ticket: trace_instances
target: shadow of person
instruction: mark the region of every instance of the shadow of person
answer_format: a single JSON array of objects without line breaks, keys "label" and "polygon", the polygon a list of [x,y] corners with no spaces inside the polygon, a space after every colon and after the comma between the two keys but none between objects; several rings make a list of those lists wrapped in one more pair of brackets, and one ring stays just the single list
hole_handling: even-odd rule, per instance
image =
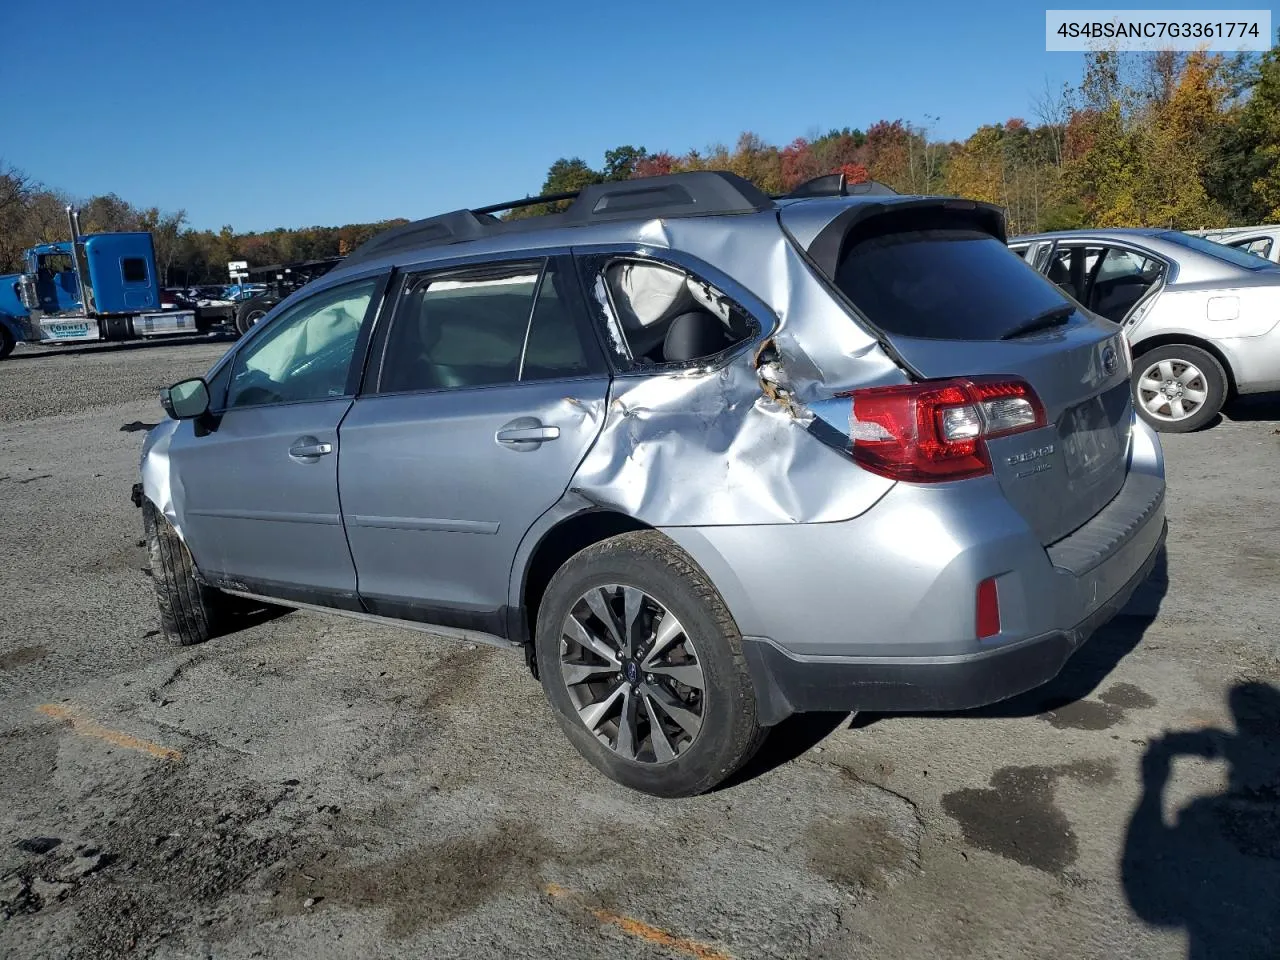
[{"label": "shadow of person", "polygon": [[[1149,744],[1142,761],[1143,793],[1129,823],[1121,867],[1123,887],[1132,909],[1142,920],[1154,926],[1186,930],[1189,960],[1273,958],[1280,954],[1280,690],[1266,683],[1250,682],[1235,685],[1228,697],[1236,731],[1198,730],[1167,733]],[[1163,803],[1175,756],[1223,759],[1229,768],[1229,781],[1224,793],[1194,798],[1166,822]]]}]

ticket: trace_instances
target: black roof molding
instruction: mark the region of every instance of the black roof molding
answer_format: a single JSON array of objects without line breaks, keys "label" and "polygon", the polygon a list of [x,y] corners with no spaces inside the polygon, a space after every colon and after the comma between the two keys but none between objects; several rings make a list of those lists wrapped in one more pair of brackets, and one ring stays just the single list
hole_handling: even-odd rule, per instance
[{"label": "black roof molding", "polygon": [[[347,263],[361,262],[405,250],[461,242],[554,226],[580,226],[610,221],[755,213],[775,207],[772,199],[746,180],[728,171],[700,171],[590,185],[575,193],[563,193],[529,198],[468,210],[459,210],[390,229],[361,245],[347,257]],[[572,199],[566,211],[526,219],[500,220],[492,214],[515,208]]]},{"label": "black roof molding", "polygon": [[501,222],[486,214],[483,220],[470,210],[458,210],[390,229],[372,238],[354,250],[347,258],[347,264],[378,258],[389,254],[438,244],[453,243],[482,238],[489,235],[492,228],[486,221]]},{"label": "black roof molding", "polygon": [[773,208],[773,200],[745,179],[727,171],[699,171],[671,175],[591,185],[584,188],[565,213],[566,222],[574,224],[627,219],[752,213]]}]

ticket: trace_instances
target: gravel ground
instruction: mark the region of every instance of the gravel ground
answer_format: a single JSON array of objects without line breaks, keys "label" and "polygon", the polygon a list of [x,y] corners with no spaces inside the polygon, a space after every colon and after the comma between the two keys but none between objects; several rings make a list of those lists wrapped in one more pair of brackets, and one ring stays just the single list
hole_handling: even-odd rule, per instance
[{"label": "gravel ground", "polygon": [[236,338],[219,332],[196,340],[155,340],[56,348],[19,344],[0,370],[0,423],[19,423],[27,420],[85,411],[109,405],[137,401],[154,401],[160,389],[186,376],[203,374]]},{"label": "gravel ground", "polygon": [[659,802],[605,782],[567,745],[518,655],[310,613],[249,617],[241,630],[196,649],[170,649],[159,636],[137,513],[128,501],[144,425],[160,419],[155,387],[205,370],[226,343],[187,344],[18,355],[0,364],[0,583],[0,955],[7,957],[496,957],[751,958],[1276,957],[1280,934],[1280,502],[1280,405],[1238,405],[1224,422],[1201,434],[1167,437],[1170,531],[1167,572],[1041,691],[977,713],[934,717],[816,716],[788,721],[738,783],[699,799]]}]

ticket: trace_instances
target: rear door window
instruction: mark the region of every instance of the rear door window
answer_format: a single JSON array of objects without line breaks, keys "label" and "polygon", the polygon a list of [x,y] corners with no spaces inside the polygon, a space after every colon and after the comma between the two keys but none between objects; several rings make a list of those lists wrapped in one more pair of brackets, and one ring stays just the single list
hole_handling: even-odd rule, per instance
[{"label": "rear door window", "polygon": [[1161,262],[1132,251],[1111,246],[1106,252],[1097,270],[1089,293],[1088,306],[1095,312],[1117,323],[1121,322],[1138,301],[1163,277],[1164,267]]},{"label": "rear door window", "polygon": [[1059,246],[1054,252],[1048,263],[1046,271],[1048,279],[1074,299],[1082,304],[1086,302],[1092,278],[1104,254],[1104,248],[1097,246]]},{"label": "rear door window", "polygon": [[930,229],[875,235],[854,244],[844,253],[835,276],[837,287],[878,327],[888,333],[921,338],[968,340],[997,340],[1034,317],[1062,306],[1066,302],[1058,288],[1031,269],[998,238],[983,232],[964,229]]},{"label": "rear door window", "polygon": [[572,269],[562,267],[566,261],[554,260],[497,264],[446,273],[408,275],[383,353],[377,392],[388,393],[490,386],[537,380],[585,376],[592,373],[592,346],[576,315]]},{"label": "rear door window", "polygon": [[719,287],[702,276],[675,265],[637,256],[589,255],[578,261],[589,293],[589,303],[606,334],[605,339],[616,365],[623,371],[647,373],[681,367],[715,365],[737,347],[761,332],[759,322]]}]

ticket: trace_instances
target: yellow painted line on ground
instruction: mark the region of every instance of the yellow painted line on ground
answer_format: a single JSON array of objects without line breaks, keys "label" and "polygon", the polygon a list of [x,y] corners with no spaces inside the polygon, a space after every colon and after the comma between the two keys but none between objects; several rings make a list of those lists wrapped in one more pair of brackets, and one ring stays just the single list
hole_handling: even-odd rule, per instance
[{"label": "yellow painted line on ground", "polygon": [[73,708],[51,704],[44,704],[36,707],[37,712],[55,719],[69,722],[74,733],[100,740],[115,746],[148,754],[154,758],[175,761],[180,761],[183,757],[181,751],[138,738],[124,732],[104,727],[96,721]]},{"label": "yellow painted line on ground", "polygon": [[[702,960],[734,960],[729,954],[708,943],[677,935],[642,921],[601,908],[587,908],[598,921],[614,926],[636,939]],[[573,892],[558,884],[549,883],[543,888],[547,894],[558,899],[569,899],[574,897]]]}]

